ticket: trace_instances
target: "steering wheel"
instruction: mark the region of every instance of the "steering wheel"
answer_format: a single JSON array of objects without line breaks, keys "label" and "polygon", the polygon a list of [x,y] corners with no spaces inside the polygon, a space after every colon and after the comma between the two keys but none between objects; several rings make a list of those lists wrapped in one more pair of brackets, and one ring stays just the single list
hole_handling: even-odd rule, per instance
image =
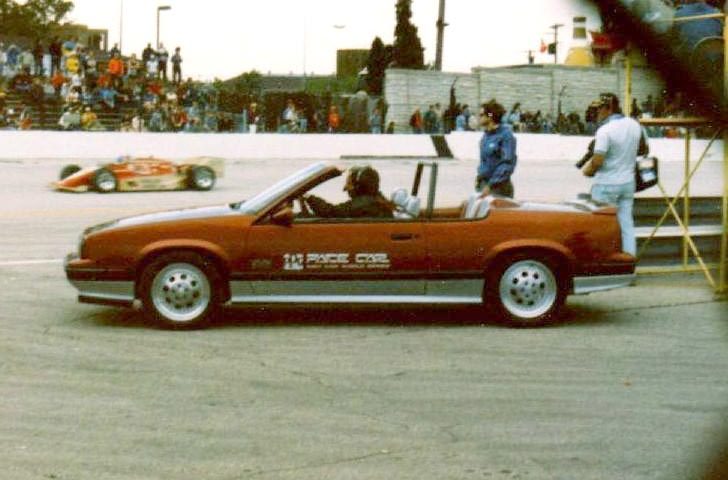
[{"label": "steering wheel", "polygon": [[302,217],[312,217],[313,215],[311,209],[307,203],[305,196],[301,195],[295,199],[299,202],[301,212],[299,216]]}]

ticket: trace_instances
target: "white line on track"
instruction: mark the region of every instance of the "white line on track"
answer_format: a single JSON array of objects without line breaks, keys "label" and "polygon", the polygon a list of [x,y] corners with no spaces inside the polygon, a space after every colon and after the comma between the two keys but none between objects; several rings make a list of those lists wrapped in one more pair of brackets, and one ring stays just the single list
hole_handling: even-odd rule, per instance
[{"label": "white line on track", "polygon": [[0,267],[5,266],[20,266],[29,265],[52,264],[56,264],[64,262],[62,259],[39,259],[37,260],[16,260],[4,261],[0,260]]}]

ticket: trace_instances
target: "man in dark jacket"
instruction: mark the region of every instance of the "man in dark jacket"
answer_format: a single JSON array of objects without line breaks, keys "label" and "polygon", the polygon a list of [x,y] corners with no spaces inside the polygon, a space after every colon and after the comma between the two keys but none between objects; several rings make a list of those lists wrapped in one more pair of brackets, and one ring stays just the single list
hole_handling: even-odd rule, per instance
[{"label": "man in dark jacket", "polygon": [[379,176],[376,170],[368,166],[363,167],[353,167],[350,171],[344,189],[352,199],[334,206],[321,198],[311,195],[306,197],[306,202],[315,216],[331,218],[358,218],[362,217],[375,218],[393,218],[393,205],[385,199],[379,190]]}]

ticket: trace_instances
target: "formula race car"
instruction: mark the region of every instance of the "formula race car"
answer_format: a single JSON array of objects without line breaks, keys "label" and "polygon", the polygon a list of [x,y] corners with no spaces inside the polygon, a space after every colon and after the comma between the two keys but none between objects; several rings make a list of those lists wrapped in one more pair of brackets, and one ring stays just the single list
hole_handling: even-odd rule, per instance
[{"label": "formula race car", "polygon": [[584,200],[555,204],[530,203],[476,193],[451,206],[434,206],[439,164],[419,162],[411,189],[395,188],[390,201],[378,197],[393,208],[389,218],[335,218],[318,216],[309,191],[341,193],[341,168],[323,163],[314,164],[284,179],[244,202],[147,214],[107,222],[84,230],[76,251],[65,259],[65,273],[78,292],[80,302],[141,307],[150,320],[172,328],[198,327],[213,319],[222,305],[260,303],[485,304],[484,313],[518,326],[537,326],[556,319],[567,295],[593,292],[629,285],[634,276],[636,258],[622,252],[620,231],[614,206]]},{"label": "formula race car", "polygon": [[215,185],[216,179],[223,176],[223,159],[204,157],[193,158],[178,164],[171,161],[152,157],[144,158],[121,157],[118,161],[90,168],[82,168],[77,165],[66,165],[60,172],[59,180],[52,183],[51,187],[59,191],[84,192],[91,190],[103,193],[119,191],[180,190],[184,189],[209,190]]}]

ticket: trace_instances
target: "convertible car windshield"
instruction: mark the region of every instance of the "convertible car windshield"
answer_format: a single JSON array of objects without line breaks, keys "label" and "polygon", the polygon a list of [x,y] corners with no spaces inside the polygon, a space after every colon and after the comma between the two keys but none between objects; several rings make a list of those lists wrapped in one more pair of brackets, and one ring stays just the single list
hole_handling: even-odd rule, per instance
[{"label": "convertible car windshield", "polygon": [[320,174],[329,167],[325,162],[319,162],[298,171],[269,187],[241,204],[240,209],[242,213],[251,214],[255,215],[279,197],[284,193],[289,191],[297,185],[301,185]]}]

